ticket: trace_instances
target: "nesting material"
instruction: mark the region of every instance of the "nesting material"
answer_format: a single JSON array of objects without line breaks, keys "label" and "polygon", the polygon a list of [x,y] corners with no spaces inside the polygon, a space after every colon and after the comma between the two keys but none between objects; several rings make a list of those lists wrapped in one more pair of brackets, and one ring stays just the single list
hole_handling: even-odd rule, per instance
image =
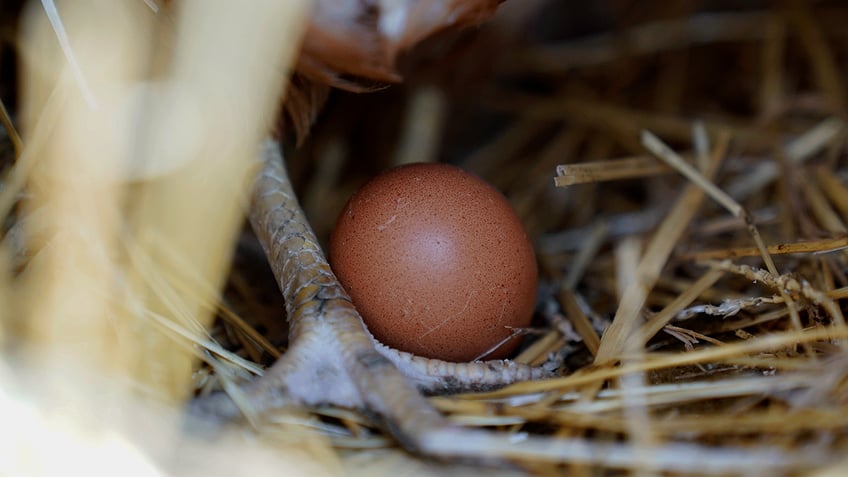
[{"label": "nesting material", "polygon": [[[540,288],[535,315],[514,358],[522,363],[562,362],[556,376],[483,392],[429,397],[429,402],[462,429],[491,431],[463,441],[444,431],[427,443],[429,451],[452,458],[438,461],[403,450],[374,415],[337,407],[284,408],[237,423],[234,440],[196,448],[169,419],[182,396],[227,389],[238,402],[239,387],[286,352],[285,328],[275,286],[248,232],[241,239],[224,294],[216,294],[238,229],[238,211],[228,207],[222,230],[201,251],[191,229],[209,205],[192,173],[157,180],[167,169],[140,169],[131,181],[119,181],[121,163],[82,154],[121,150],[120,138],[107,140],[80,125],[102,125],[84,93],[106,83],[118,99],[126,84],[100,75],[103,56],[87,55],[80,40],[68,42],[82,68],[57,74],[59,89],[34,89],[11,114],[25,127],[1,149],[19,156],[0,189],[0,210],[8,214],[0,256],[2,313],[3,358],[23,371],[0,374],[1,387],[30,390],[22,396],[0,393],[0,399],[32,411],[26,429],[48,435],[58,417],[38,405],[73,402],[99,410],[99,425],[130,443],[129,462],[139,457],[173,473],[239,473],[233,462],[248,459],[252,472],[395,474],[412,469],[423,475],[459,475],[497,461],[487,474],[612,475],[623,470],[655,475],[843,475],[848,444],[848,329],[844,318],[848,287],[848,200],[847,7],[841,2],[755,2],[727,10],[713,2],[578,2],[510,0],[490,24],[474,32],[431,40],[400,63],[406,84],[364,96],[333,94],[302,147],[290,150],[288,166],[317,236],[327,242],[339,211],[354,190],[396,161],[435,160],[461,165],[501,189],[521,216],[536,249]],[[223,82],[261,111],[242,136],[257,139],[271,123],[266,107],[278,94],[261,62],[255,62],[263,86]],[[176,72],[198,81],[249,67],[243,63],[206,69],[195,53],[212,44],[199,37],[178,50]],[[211,34],[200,19],[213,2],[187,2],[185,27]],[[205,61],[250,57],[253,46],[224,42]],[[238,163],[235,173],[217,175],[237,204],[244,190],[226,180],[246,176],[252,164]],[[161,221],[185,234],[127,239]],[[99,363],[90,382],[76,373],[79,355]],[[148,45],[112,56],[148,60]],[[41,64],[66,65],[61,46],[51,43],[55,55]],[[191,88],[186,98],[217,98],[205,88]],[[42,158],[65,168],[61,174],[44,174]],[[84,186],[66,179],[85,172],[98,181]],[[172,464],[182,456],[203,463],[186,470]],[[64,162],[72,150],[89,159],[76,166]],[[218,310],[219,317],[207,332],[203,318]],[[305,9],[282,16],[298,24]],[[278,62],[285,52],[255,54]],[[164,412],[138,397],[151,398],[169,409]],[[137,78],[133,68],[119,70],[121,78]],[[168,133],[152,126],[138,137]],[[67,363],[29,372],[46,361]],[[133,103],[100,102],[117,110]],[[175,136],[197,138],[197,128]],[[144,436],[168,436],[166,445]],[[76,429],[87,429],[88,411]],[[149,24],[132,26],[152,35]]]}]

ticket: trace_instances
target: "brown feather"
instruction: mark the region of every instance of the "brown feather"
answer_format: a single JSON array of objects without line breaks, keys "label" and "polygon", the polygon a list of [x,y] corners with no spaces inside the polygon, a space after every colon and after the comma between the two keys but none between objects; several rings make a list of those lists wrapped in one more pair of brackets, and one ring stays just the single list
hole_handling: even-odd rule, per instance
[{"label": "brown feather", "polygon": [[492,16],[502,0],[316,0],[311,21],[303,40],[301,54],[296,66],[298,80],[292,82],[285,108],[288,117],[299,139],[306,133],[326,97],[326,89],[323,97],[314,96],[318,84],[356,92],[377,90],[381,84],[398,82],[402,79],[395,66],[398,55],[433,34],[441,30],[478,24]]},{"label": "brown feather", "polygon": [[307,135],[329,95],[330,87],[326,84],[310,80],[299,74],[295,74],[291,78],[283,107],[284,121],[285,125],[292,128],[299,143],[303,140]]}]

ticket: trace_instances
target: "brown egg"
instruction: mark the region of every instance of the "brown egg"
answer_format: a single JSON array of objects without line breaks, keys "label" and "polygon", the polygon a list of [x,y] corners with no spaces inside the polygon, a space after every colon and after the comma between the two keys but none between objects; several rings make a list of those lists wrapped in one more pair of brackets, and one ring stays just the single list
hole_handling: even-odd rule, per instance
[{"label": "brown egg", "polygon": [[[385,345],[421,356],[459,362],[474,360],[509,336],[513,328],[528,327],[536,299],[537,271],[534,253],[522,224],[502,194],[484,181],[453,166],[442,164],[412,164],[387,171],[370,181],[351,198],[339,218],[331,239],[330,256],[331,265],[374,336]],[[514,338],[484,358],[493,359],[507,357],[520,340]]]}]

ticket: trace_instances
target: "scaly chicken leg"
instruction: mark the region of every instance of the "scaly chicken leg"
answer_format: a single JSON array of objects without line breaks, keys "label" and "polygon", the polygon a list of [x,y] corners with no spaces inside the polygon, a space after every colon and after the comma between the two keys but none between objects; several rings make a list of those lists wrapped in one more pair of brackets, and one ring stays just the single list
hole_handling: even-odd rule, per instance
[{"label": "scaly chicken leg", "polygon": [[[251,415],[292,403],[309,405],[328,404],[362,409],[381,417],[394,436],[408,449],[418,449],[423,436],[431,429],[447,429],[451,426],[414,388],[429,392],[452,392],[496,387],[522,380],[535,379],[550,375],[552,370],[545,368],[535,368],[508,361],[454,363],[419,357],[389,348],[375,341],[364,326],[352,303],[332,272],[300,208],[286,174],[278,145],[274,140],[266,140],[261,149],[263,170],[254,187],[251,208],[251,223],[268,257],[285,299],[290,329],[290,348],[267,373],[243,389],[245,401],[251,409],[241,409]],[[231,418],[239,413],[238,406],[223,393],[194,401],[194,414]]]}]

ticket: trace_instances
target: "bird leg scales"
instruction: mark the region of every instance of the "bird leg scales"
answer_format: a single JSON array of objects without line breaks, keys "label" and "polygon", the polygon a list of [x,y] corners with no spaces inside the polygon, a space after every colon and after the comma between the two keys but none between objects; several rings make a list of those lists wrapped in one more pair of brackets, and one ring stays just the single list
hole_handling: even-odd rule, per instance
[{"label": "bird leg scales", "polygon": [[420,392],[436,393],[493,388],[518,381],[541,378],[552,374],[551,370],[515,363],[508,360],[464,363],[454,363],[420,357],[392,349],[376,341],[367,330],[353,304],[333,273],[298,203],[286,173],[278,144],[269,138],[261,147],[262,171],[253,188],[250,221],[264,249],[284,297],[290,328],[290,348],[265,374],[240,389],[240,403],[249,405],[249,410],[241,409],[224,393],[197,399],[191,406],[195,414],[231,419],[243,411],[255,414],[290,404],[312,405],[329,404],[359,409],[380,417],[398,440],[410,449],[419,448],[429,430],[444,432],[452,427],[427,401]]}]

